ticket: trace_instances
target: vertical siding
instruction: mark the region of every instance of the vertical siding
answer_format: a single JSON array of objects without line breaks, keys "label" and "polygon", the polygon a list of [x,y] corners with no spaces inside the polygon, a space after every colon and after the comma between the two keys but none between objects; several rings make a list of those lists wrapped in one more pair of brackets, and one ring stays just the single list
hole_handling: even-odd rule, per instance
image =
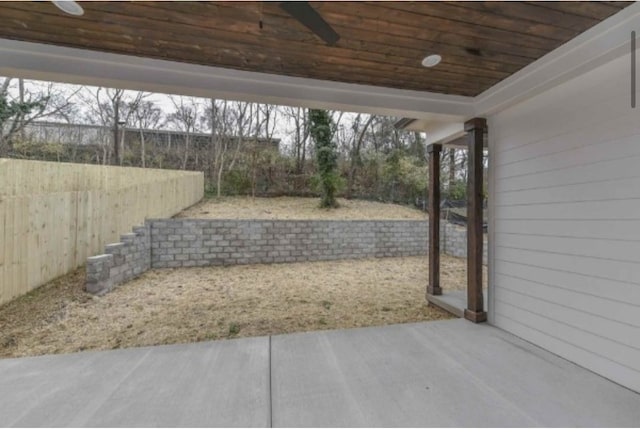
[{"label": "vertical siding", "polygon": [[510,108],[489,119],[490,147],[493,168],[492,213],[493,221],[492,316],[494,324],[632,389],[640,392],[640,109],[630,109],[629,56],[625,56],[560,86]]}]

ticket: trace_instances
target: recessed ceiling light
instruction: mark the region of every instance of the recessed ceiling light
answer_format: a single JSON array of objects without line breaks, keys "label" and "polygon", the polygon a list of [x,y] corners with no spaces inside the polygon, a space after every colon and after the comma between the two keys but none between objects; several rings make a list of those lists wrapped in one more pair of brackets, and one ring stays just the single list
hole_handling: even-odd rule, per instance
[{"label": "recessed ceiling light", "polygon": [[59,9],[68,14],[78,16],[83,16],[84,12],[83,8],[75,1],[69,0],[52,0],[53,4],[59,8]]},{"label": "recessed ceiling light", "polygon": [[440,55],[436,54],[432,54],[432,55],[427,56],[421,61],[422,66],[430,68],[435,66],[441,62],[442,58]]}]

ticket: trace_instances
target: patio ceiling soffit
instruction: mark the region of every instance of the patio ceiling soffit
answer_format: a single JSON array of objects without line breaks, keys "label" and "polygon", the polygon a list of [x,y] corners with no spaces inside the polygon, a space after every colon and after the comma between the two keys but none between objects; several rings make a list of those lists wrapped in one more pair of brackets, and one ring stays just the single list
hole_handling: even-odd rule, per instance
[{"label": "patio ceiling soffit", "polygon": [[628,52],[631,31],[640,29],[640,3],[635,3],[603,21],[475,97],[461,96],[285,76],[220,68],[35,43],[0,39],[0,75],[91,85],[111,86],[120,88],[287,105],[361,112],[423,120],[430,142],[447,142],[457,139],[463,131],[463,121],[473,117],[486,117],[591,70]]}]

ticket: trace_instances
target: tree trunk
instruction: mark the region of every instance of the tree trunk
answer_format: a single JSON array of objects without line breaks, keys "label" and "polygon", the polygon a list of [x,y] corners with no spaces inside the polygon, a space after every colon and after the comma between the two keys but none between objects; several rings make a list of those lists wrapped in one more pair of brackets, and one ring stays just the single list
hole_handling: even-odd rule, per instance
[{"label": "tree trunk", "polygon": [[185,139],[185,148],[184,155],[182,163],[182,170],[185,170],[186,168],[188,158],[190,139],[190,135],[191,134],[187,133]]},{"label": "tree trunk", "polygon": [[[21,105],[24,104],[24,80],[21,78],[18,79],[19,87],[19,98]],[[21,142],[24,142],[25,138],[24,129],[23,127],[20,131],[20,138]]]},{"label": "tree trunk", "polygon": [[222,154],[220,158],[220,163],[217,175],[217,197],[220,198],[221,196],[221,180],[223,171],[224,161],[224,154]]},{"label": "tree trunk", "polygon": [[453,186],[455,182],[455,150],[456,149],[452,148],[449,151],[449,177],[448,186],[449,192],[451,192],[453,188]]},{"label": "tree trunk", "polygon": [[[256,193],[257,173],[257,169],[258,157],[256,153],[254,152],[252,156],[252,177],[251,181],[252,187],[252,198],[255,198]],[[257,146],[256,142],[253,146]],[[257,151],[257,149],[254,150]]]},{"label": "tree trunk", "polygon": [[145,140],[143,131],[140,128],[140,132],[141,152],[141,166],[146,169],[146,155]]},{"label": "tree trunk", "polygon": [[353,188],[355,180],[356,173],[358,165],[361,163],[360,156],[361,149],[364,137],[368,128],[372,123],[376,116],[371,115],[365,124],[360,132],[359,137],[355,141],[353,145],[350,164],[349,174],[348,179],[347,196],[348,200],[352,198]]},{"label": "tree trunk", "polygon": [[119,150],[120,154],[119,155],[119,165],[123,167],[123,159],[125,146],[124,145],[124,141],[126,130],[125,124],[121,129],[120,137]]},{"label": "tree trunk", "polygon": [[117,165],[120,163],[119,146],[119,103],[114,103],[114,139],[113,143],[114,151],[115,164]]},{"label": "tree trunk", "polygon": [[300,108],[297,109],[295,123],[296,139],[295,143],[296,169],[296,174],[301,174],[302,170],[302,163],[301,159],[302,155],[302,142],[301,125],[299,117],[300,115]]},{"label": "tree trunk", "polygon": [[299,174],[303,174],[305,165],[306,163],[306,156],[307,140],[308,134],[305,133],[305,136],[302,142],[302,152],[300,164],[300,170]]}]

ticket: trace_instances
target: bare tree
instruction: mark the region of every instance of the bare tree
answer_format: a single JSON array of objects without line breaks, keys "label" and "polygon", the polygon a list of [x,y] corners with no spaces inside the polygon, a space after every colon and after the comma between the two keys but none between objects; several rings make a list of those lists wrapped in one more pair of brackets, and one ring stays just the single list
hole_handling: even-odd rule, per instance
[{"label": "bare tree", "polygon": [[213,156],[210,166],[210,178],[215,180],[217,197],[221,197],[221,189],[222,177],[230,145],[232,125],[231,115],[232,107],[232,103],[226,100],[218,101],[214,99],[210,99],[210,105],[207,109],[208,122],[211,132],[211,145]]},{"label": "bare tree", "polygon": [[329,113],[331,120],[331,137],[330,135],[331,140],[333,140],[335,136],[335,135],[338,131],[345,112],[341,111],[329,111]]},{"label": "bare tree", "polygon": [[124,89],[107,89],[107,93],[109,97],[113,111],[113,123],[114,137],[113,141],[114,149],[115,163],[122,166],[122,158],[120,149],[122,144],[120,138],[119,129],[120,125],[125,123],[120,121],[120,112],[122,97],[124,94]]},{"label": "bare tree", "polygon": [[[254,114],[255,104],[242,102],[238,102],[231,105],[232,109],[228,111],[231,115],[229,120],[230,130],[229,128],[230,136],[224,140],[224,145],[221,149],[221,157],[217,175],[217,193],[220,197],[222,177],[225,170],[230,171],[233,169],[236,163],[240,149],[244,146],[246,138],[251,135],[252,123],[254,119],[259,123],[259,116]],[[225,160],[229,162],[225,166]],[[228,157],[225,157],[228,151]]]},{"label": "bare tree", "polygon": [[[64,86],[52,83],[47,83],[43,85],[31,85],[25,86],[24,80],[9,77],[0,79],[0,155],[10,152],[15,138],[23,133],[25,127],[35,121],[44,119],[61,120],[67,120],[74,114],[75,108],[73,100],[76,94],[80,91],[80,87],[74,86]],[[19,87],[16,91],[14,83]]]},{"label": "bare tree", "polygon": [[212,160],[210,166],[210,173],[209,178],[216,178],[216,194],[219,198],[221,196],[219,172],[219,165],[223,159],[223,145],[225,145],[228,126],[227,117],[228,103],[225,99],[219,103],[213,98],[209,100],[210,105],[207,109],[207,115],[211,133],[210,140],[211,140]]},{"label": "bare tree", "polygon": [[182,131],[185,135],[184,150],[181,165],[181,169],[186,169],[189,160],[190,146],[193,133],[197,132],[197,128],[201,116],[202,106],[199,98],[179,96],[170,98],[174,106],[174,112],[167,117],[168,122],[172,123]]},{"label": "bare tree", "polygon": [[113,154],[114,163],[121,166],[123,162],[124,142],[124,134],[122,128],[128,125],[133,126],[134,114],[138,106],[147,95],[142,92],[133,92],[120,89],[115,89],[99,87],[95,88],[87,88],[79,95],[84,105],[86,119],[89,123],[112,127],[113,135],[112,148],[103,147],[103,162],[106,163],[111,160]]},{"label": "bare tree", "polygon": [[309,135],[309,131],[308,110],[298,107],[284,107],[283,111],[284,115],[293,125],[293,129],[287,132],[292,133],[293,155],[295,159],[296,174],[302,174],[306,160]]},{"label": "bare tree", "polygon": [[152,101],[147,100],[145,101],[141,101],[134,113],[137,128],[138,126],[141,149],[141,166],[146,168],[146,147],[145,130],[156,129],[160,127],[163,121],[163,117],[164,115],[161,109]]},{"label": "bare tree", "polygon": [[211,144],[213,152],[213,158],[211,166],[212,178],[215,179],[216,194],[219,198],[222,193],[222,182],[224,173],[233,170],[238,158],[241,148],[247,149],[247,142],[255,141],[260,131],[266,130],[271,134],[275,132],[274,109],[262,107],[258,104],[240,102],[218,101],[211,99],[206,113],[208,118],[207,122],[211,129]]},{"label": "bare tree", "polygon": [[[119,112],[122,112],[124,107],[124,112],[118,120],[118,124],[124,126],[121,132],[119,145],[115,148],[119,149],[118,154],[119,158],[118,161],[119,165],[123,165],[124,154],[126,150],[125,145],[125,131],[127,126],[134,126],[133,124],[135,120],[135,114],[140,104],[147,95],[142,92],[138,92],[130,94],[131,98],[130,99],[122,98],[120,100],[115,106]],[[123,108],[117,108],[121,106]]]},{"label": "bare tree", "polygon": [[362,163],[361,156],[361,151],[365,135],[368,129],[376,118],[374,115],[369,115],[362,125],[361,114],[358,114],[352,124],[352,128],[353,132],[349,154],[349,172],[347,182],[346,198],[351,199],[357,170]]},{"label": "bare tree", "polygon": [[256,112],[256,120],[253,129],[253,136],[251,141],[245,145],[249,160],[250,179],[253,198],[256,194],[258,169],[261,163],[267,157],[271,156],[272,140],[275,131],[277,119],[277,111],[274,106],[267,104],[258,104]]},{"label": "bare tree", "polygon": [[451,148],[448,152],[448,166],[449,164],[448,171],[448,189],[450,193],[453,188],[455,182],[456,170],[456,152],[455,148]]}]

